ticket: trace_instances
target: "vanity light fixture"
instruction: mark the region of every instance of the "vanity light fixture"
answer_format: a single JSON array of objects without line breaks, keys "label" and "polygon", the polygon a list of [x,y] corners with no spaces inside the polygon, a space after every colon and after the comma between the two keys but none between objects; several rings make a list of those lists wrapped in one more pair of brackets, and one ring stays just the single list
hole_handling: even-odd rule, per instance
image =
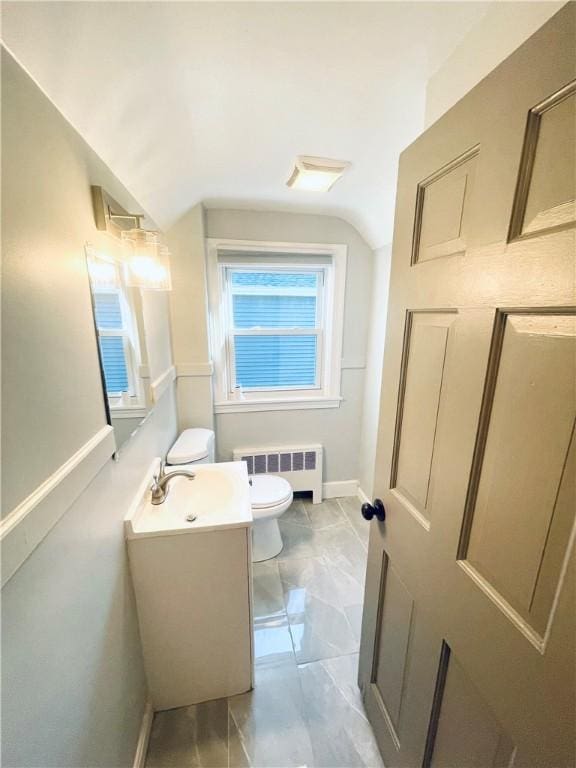
[{"label": "vanity light fixture", "polygon": [[350,166],[349,162],[309,156],[297,156],[295,163],[294,170],[286,183],[288,187],[299,190],[319,192],[328,191]]},{"label": "vanity light fixture", "polygon": [[161,243],[158,232],[143,229],[141,225],[142,214],[133,214],[121,207],[102,187],[92,186],[92,195],[96,225],[99,230],[105,230],[121,240],[123,247],[124,280],[127,286],[141,289],[166,291],[171,289],[171,280],[168,249]]},{"label": "vanity light fixture", "polygon": [[127,286],[150,290],[159,290],[166,291],[171,290],[171,280],[169,264],[169,250],[159,242],[158,233],[137,228],[121,232],[124,255],[123,261],[125,282]]}]

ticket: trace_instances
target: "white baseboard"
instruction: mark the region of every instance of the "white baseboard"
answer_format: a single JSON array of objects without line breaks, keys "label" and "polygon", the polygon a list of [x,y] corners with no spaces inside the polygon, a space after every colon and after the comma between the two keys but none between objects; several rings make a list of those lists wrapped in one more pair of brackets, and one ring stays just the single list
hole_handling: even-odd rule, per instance
[{"label": "white baseboard", "polygon": [[344,481],[335,481],[324,483],[322,485],[322,490],[323,498],[333,498],[349,496],[352,497],[356,496],[358,492],[358,480],[346,480]]},{"label": "white baseboard", "polygon": [[362,489],[362,488],[358,486],[357,493],[358,498],[359,498],[362,503],[367,503],[365,502],[371,503],[370,499]]},{"label": "white baseboard", "polygon": [[147,750],[151,731],[154,713],[151,701],[147,699],[143,715],[137,744],[133,764],[133,768],[144,768],[145,764]]}]

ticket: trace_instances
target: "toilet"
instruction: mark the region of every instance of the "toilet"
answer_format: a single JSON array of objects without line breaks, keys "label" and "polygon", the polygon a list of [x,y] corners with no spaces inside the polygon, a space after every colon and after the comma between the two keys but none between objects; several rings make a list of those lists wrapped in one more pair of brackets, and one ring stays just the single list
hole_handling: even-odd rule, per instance
[{"label": "toilet", "polygon": [[[252,562],[259,562],[270,559],[279,554],[283,546],[278,519],[290,506],[293,500],[293,491],[288,481],[281,477],[267,474],[249,476],[253,520],[252,537]],[[168,466],[189,466],[192,470],[194,464],[215,463],[215,436],[212,430],[201,428],[191,428],[183,431],[167,454],[166,461]]]},{"label": "toilet", "polygon": [[252,539],[252,562],[259,562],[270,559],[279,554],[283,547],[281,535],[277,519],[291,506],[293,499],[293,492],[289,482],[283,478],[273,475],[262,474],[250,477],[252,514],[254,521]]}]

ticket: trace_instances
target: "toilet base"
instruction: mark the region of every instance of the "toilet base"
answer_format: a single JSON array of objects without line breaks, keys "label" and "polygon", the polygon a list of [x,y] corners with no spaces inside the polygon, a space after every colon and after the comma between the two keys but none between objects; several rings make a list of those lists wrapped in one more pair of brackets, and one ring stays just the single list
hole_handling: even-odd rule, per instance
[{"label": "toilet base", "polygon": [[280,532],[277,519],[272,519],[255,522],[252,528],[252,562],[261,562],[275,557],[282,551],[283,543]]}]

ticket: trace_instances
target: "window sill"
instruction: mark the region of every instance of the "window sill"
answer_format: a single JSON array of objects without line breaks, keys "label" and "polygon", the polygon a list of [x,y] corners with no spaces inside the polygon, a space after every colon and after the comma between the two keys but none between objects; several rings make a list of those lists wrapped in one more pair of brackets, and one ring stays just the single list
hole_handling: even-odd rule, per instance
[{"label": "window sill", "polygon": [[144,418],[147,414],[146,408],[140,405],[136,406],[116,406],[110,405],[110,414],[112,418]]},{"label": "window sill", "polygon": [[318,397],[270,399],[218,402],[214,404],[214,410],[215,414],[271,411],[294,410],[322,409],[329,408],[339,408],[343,397]]}]

